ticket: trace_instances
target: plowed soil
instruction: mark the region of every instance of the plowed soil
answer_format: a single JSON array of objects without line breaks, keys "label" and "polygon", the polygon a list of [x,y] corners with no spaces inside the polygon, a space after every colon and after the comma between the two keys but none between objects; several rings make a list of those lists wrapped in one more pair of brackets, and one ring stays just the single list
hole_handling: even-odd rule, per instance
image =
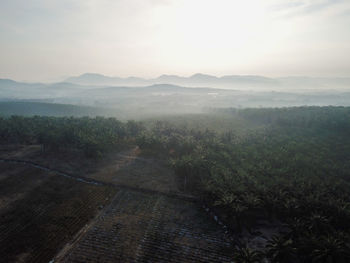
[{"label": "plowed soil", "polygon": [[[24,160],[32,163],[0,163],[0,257],[3,262],[67,262],[232,262],[231,245],[225,230],[212,219],[202,208],[199,202],[179,191],[173,174],[164,163],[154,160],[140,157],[138,148],[133,148],[110,156],[105,160],[95,162],[78,156],[74,159],[74,154],[51,156],[40,152],[40,146],[14,146],[0,149],[0,158]],[[37,162],[40,166],[28,165]]]}]

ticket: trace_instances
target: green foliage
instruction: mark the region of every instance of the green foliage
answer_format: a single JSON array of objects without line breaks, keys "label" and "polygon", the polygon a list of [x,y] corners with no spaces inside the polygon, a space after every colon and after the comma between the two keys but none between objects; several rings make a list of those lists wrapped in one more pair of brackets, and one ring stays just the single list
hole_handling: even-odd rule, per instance
[{"label": "green foliage", "polygon": [[[219,110],[215,114],[231,114],[235,120],[244,119],[244,123],[250,122],[245,134],[235,132],[234,127],[224,132],[214,126],[210,129],[193,129],[166,122],[159,122],[144,134],[143,141],[152,140],[152,143],[140,145],[144,148],[155,146],[168,156],[180,182],[186,182],[186,191],[195,191],[210,205],[215,207],[220,211],[226,223],[237,230],[244,228],[250,229],[257,218],[277,219],[286,225],[290,233],[274,237],[266,248],[268,259],[273,262],[344,262],[339,259],[347,256],[343,253],[349,245],[350,227],[350,111],[350,107],[300,107],[296,108],[269,109]],[[336,237],[334,233],[343,233],[344,238]]]},{"label": "green foliage", "polygon": [[132,121],[125,123],[119,121],[113,118],[108,118],[98,117],[94,118],[84,117],[80,118],[66,117],[40,117],[38,116],[32,117],[13,116],[9,118],[0,118],[0,133],[1,143],[15,143],[28,144],[37,143],[42,144],[44,150],[58,151],[66,148],[82,150],[88,157],[99,157],[105,152],[116,148],[122,144],[134,139],[143,130],[143,126],[139,123]]},{"label": "green foliage", "polygon": [[242,246],[235,249],[233,254],[234,262],[241,263],[258,263],[262,262],[263,256],[264,255],[260,252],[252,249],[246,246]]},{"label": "green foliage", "polygon": [[296,249],[293,245],[293,240],[285,237],[283,236],[273,236],[268,242],[266,246],[266,254],[269,259],[270,259],[271,263],[275,263],[284,262],[286,263],[291,262],[295,262],[296,250]]},{"label": "green foliage", "polygon": [[329,263],[342,263],[349,262],[350,258],[349,247],[347,247],[346,243],[338,237],[332,236],[333,235],[329,235],[327,236],[323,236],[316,244],[311,254],[312,260],[312,262]]}]

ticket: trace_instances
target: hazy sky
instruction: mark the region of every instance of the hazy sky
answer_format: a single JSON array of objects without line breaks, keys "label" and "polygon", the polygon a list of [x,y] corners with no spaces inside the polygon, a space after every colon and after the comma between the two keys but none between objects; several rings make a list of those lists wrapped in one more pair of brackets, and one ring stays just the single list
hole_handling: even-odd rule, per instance
[{"label": "hazy sky", "polygon": [[95,72],[115,76],[130,76],[153,77],[163,74],[177,74],[186,76],[199,72],[216,75],[235,74],[255,74],[271,76],[297,75],[326,76],[350,76],[350,0],[0,0],[0,78],[12,78],[18,80],[41,81],[51,81],[71,75],[76,75],[87,72]]}]

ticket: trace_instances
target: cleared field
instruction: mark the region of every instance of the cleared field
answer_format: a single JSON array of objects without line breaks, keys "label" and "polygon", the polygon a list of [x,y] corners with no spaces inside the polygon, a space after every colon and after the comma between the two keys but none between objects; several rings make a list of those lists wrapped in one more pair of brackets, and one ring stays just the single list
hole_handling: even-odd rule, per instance
[{"label": "cleared field", "polygon": [[57,262],[231,262],[231,254],[230,243],[223,230],[211,220],[197,204],[192,202],[155,194],[137,192],[132,190],[122,189],[117,194],[111,203],[91,226],[88,231],[77,240],[72,247],[66,249],[57,258]]},{"label": "cleared field", "polygon": [[63,245],[69,241],[86,223],[90,221],[103,206],[108,203],[110,199],[116,192],[115,188],[103,186],[98,186],[77,181],[21,164],[0,163],[0,257],[2,262],[49,262]]},{"label": "cleared field", "polygon": [[140,150],[136,147],[132,146],[121,151],[107,154],[104,158],[97,160],[92,160],[83,156],[81,153],[72,151],[64,151],[56,153],[42,153],[40,145],[0,145],[0,158],[9,159],[18,159],[36,163],[55,170],[63,171],[68,174],[76,176],[85,177],[100,181],[117,185],[124,185],[134,187],[159,191],[169,193],[179,193],[178,185],[176,181],[176,177],[171,169],[163,161],[150,158],[144,158],[140,157]]},{"label": "cleared field", "polygon": [[[19,156],[14,149],[14,155],[7,154],[10,158],[30,160],[25,164],[21,161],[13,163],[0,163],[0,255],[2,262],[48,262],[53,259],[57,262],[231,262],[232,254],[231,243],[223,228],[214,222],[193,198],[177,192],[172,174],[161,164],[156,164],[154,160],[137,157],[138,153],[133,151],[115,155],[106,165],[99,164],[94,172],[83,175],[80,169],[72,176],[57,172],[50,172],[46,166],[47,162],[51,168],[65,171],[65,165],[71,169],[77,167],[60,160],[54,162],[49,158],[40,158],[37,147],[30,150],[25,147]],[[35,164],[39,160],[40,165]]]}]

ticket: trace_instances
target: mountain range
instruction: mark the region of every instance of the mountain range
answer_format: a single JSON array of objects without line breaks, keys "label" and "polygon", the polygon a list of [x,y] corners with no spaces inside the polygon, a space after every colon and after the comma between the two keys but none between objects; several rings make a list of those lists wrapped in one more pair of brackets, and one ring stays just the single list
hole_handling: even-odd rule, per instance
[{"label": "mountain range", "polygon": [[148,86],[156,84],[170,84],[188,87],[202,87],[238,89],[245,88],[264,88],[275,89],[280,87],[282,88],[295,89],[304,88],[308,89],[327,88],[350,88],[350,78],[336,78],[314,77],[303,77],[297,76],[276,78],[272,78],[255,75],[228,75],[220,77],[198,73],[188,77],[173,75],[162,75],[156,78],[146,79],[145,78],[133,77],[124,78],[118,77],[112,77],[94,73],[86,73],[79,76],[70,77],[64,81],[66,82],[84,85],[134,86]]},{"label": "mountain range", "polygon": [[[350,78],[319,78],[301,77],[269,78],[258,76],[230,76],[218,77],[201,74],[196,74],[190,77],[184,77],[172,75],[163,75],[154,79],[129,78],[109,77],[97,74],[84,74],[81,76],[68,78],[64,82],[56,83],[26,83],[5,79],[0,79],[0,115],[25,114],[49,114],[54,116],[69,115],[79,116],[84,115],[93,115],[116,116],[121,119],[136,118],[166,114],[198,113],[207,108],[238,107],[278,107],[310,105],[317,106],[333,105],[338,106],[350,106]],[[75,105],[71,107],[66,104]]]}]

